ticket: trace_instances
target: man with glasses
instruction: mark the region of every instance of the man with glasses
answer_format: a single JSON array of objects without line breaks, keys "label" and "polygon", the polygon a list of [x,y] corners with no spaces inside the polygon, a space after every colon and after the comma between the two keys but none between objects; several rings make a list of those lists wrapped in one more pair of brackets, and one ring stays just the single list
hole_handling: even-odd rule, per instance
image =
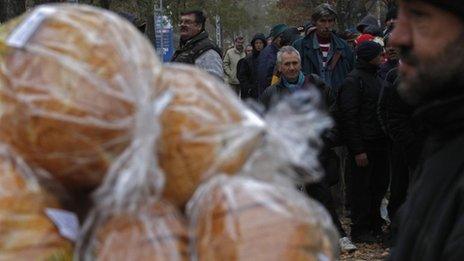
[{"label": "man with glasses", "polygon": [[198,10],[182,12],[179,26],[180,32],[180,46],[173,55],[172,62],[185,63],[194,65],[222,79],[224,77],[224,73],[222,63],[222,52],[219,47],[210,40],[208,34],[205,30],[205,26],[206,18],[203,12]]}]

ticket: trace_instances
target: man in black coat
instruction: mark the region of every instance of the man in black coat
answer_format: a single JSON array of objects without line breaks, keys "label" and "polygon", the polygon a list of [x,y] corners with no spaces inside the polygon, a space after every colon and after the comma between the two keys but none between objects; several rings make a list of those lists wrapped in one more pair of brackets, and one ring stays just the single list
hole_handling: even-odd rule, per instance
[{"label": "man in black coat", "polygon": [[237,77],[240,83],[241,93],[241,98],[244,99],[251,98],[257,100],[258,98],[258,79],[257,75],[258,59],[260,53],[266,46],[266,40],[264,34],[256,34],[253,38],[251,42],[252,49],[252,53],[246,57],[240,60],[237,69]]},{"label": "man in black coat", "polygon": [[399,232],[395,246],[392,250],[391,259],[396,261],[417,260],[425,261],[440,260],[464,260],[464,48],[464,1],[444,0],[401,0],[398,19],[390,41],[400,49],[401,61],[399,68],[402,82],[399,87],[399,93],[409,104],[420,104],[414,115],[427,130],[427,136],[422,155],[422,159],[414,176],[409,196],[402,210]]},{"label": "man in black coat", "polygon": [[351,190],[352,238],[354,242],[367,243],[375,243],[375,238],[381,234],[383,221],[380,215],[380,205],[388,186],[389,171],[388,156],[388,140],[381,127],[377,117],[377,103],[381,88],[381,81],[377,74],[381,60],[382,47],[378,43],[367,41],[359,45],[356,50],[357,58],[355,69],[346,78],[340,90],[339,98],[340,116],[340,127],[350,154],[351,169],[350,186]]}]

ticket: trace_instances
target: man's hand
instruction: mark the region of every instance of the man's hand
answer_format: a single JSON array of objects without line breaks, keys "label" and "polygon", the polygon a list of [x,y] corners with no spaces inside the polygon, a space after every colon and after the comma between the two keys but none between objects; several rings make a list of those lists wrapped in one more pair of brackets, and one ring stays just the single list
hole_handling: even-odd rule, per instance
[{"label": "man's hand", "polygon": [[368,158],[366,153],[360,153],[362,154],[358,154],[355,156],[355,160],[358,167],[366,167],[369,163]]}]

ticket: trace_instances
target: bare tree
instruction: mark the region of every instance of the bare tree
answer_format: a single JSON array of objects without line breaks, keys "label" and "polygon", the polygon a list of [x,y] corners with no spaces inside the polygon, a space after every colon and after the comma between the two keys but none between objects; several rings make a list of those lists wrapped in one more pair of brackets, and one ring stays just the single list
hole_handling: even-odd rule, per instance
[{"label": "bare tree", "polygon": [[146,25],[145,29],[145,33],[147,37],[152,43],[154,46],[155,42],[155,34],[154,9],[155,1],[153,0],[137,0],[136,2],[139,12],[145,21]]},{"label": "bare tree", "polygon": [[4,22],[9,20],[21,14],[26,11],[26,7],[25,0],[4,0],[0,2],[0,22]]},{"label": "bare tree", "polygon": [[101,0],[100,3],[100,5],[101,7],[106,9],[110,9],[111,4],[111,0]]},{"label": "bare tree", "polygon": [[53,3],[66,2],[63,0],[34,0],[33,3],[34,6],[40,5],[42,4]]}]

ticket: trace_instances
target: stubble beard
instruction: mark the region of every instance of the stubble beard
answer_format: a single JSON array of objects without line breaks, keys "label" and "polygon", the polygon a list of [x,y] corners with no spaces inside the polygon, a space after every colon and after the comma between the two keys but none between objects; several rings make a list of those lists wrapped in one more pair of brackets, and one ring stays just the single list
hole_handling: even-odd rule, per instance
[{"label": "stubble beard", "polygon": [[[402,98],[411,105],[417,105],[427,103],[445,97],[451,96],[464,91],[464,32],[458,39],[449,44],[439,53],[430,59],[421,61],[416,63],[417,71],[417,75],[408,79],[403,78],[399,86],[398,91]],[[418,58],[411,55],[413,60]]]}]

